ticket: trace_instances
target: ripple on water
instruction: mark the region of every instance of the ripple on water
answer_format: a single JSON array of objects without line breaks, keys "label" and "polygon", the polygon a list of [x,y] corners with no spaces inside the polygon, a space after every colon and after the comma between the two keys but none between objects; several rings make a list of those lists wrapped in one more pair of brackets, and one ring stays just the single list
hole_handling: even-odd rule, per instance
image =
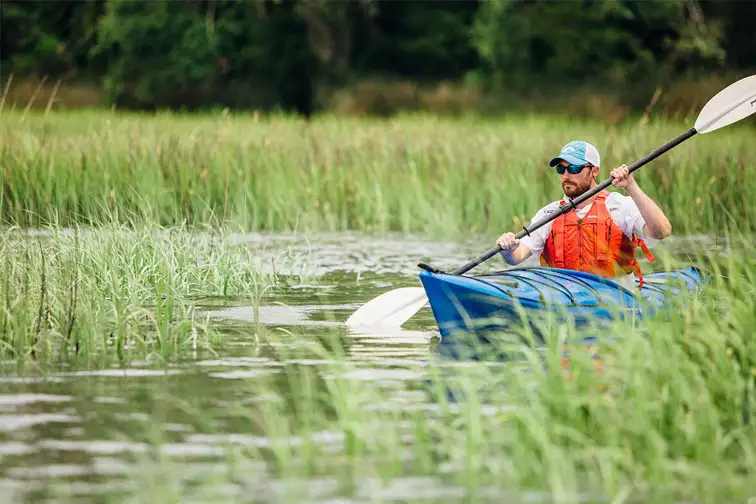
[{"label": "ripple on water", "polygon": [[273,370],[251,369],[249,370],[241,370],[209,373],[208,376],[215,378],[230,379],[243,379],[256,378],[258,377],[272,375],[280,372],[280,370]]},{"label": "ripple on water", "polygon": [[[293,436],[283,437],[273,440],[264,436],[258,436],[246,434],[197,434],[191,435],[186,438],[188,442],[213,444],[222,445],[226,444],[258,448],[271,448],[275,446],[301,446],[305,443],[303,437]],[[312,442],[320,444],[343,444],[344,438],[344,432],[323,431],[313,433],[306,438]]]},{"label": "ripple on water", "polygon": [[0,395],[0,406],[12,405],[16,406],[21,405],[26,405],[36,403],[58,403],[71,401],[74,397],[65,395],[39,394],[29,394],[19,393],[21,394],[9,395]]},{"label": "ripple on water", "polygon": [[81,421],[80,417],[73,415],[61,413],[44,413],[42,414],[10,415],[0,415],[0,432],[6,432],[23,430],[34,426],[52,423],[73,423]]},{"label": "ripple on water", "polygon": [[181,374],[181,370],[155,369],[142,369],[133,368],[129,369],[114,369],[92,370],[87,370],[68,372],[62,372],[54,373],[54,376],[61,377],[99,376],[106,377],[121,377],[125,378],[134,377],[141,377],[164,376]]},{"label": "ripple on water", "polygon": [[86,453],[92,455],[105,455],[158,453],[169,456],[190,457],[215,457],[227,455],[228,451],[224,446],[190,442],[174,443],[167,443],[154,446],[149,444],[108,440],[68,440],[46,439],[38,442],[37,447],[48,451],[73,452]]},{"label": "ripple on water", "polygon": [[[253,306],[239,306],[199,313],[203,316],[253,323],[259,320],[260,324],[282,326],[296,326],[339,327],[344,326],[342,322],[330,320],[312,320],[308,318],[314,313],[332,311],[356,309],[358,305],[338,305],[322,306],[317,309],[311,306],[274,306],[261,306],[257,309]],[[259,319],[256,317],[259,311]]]}]

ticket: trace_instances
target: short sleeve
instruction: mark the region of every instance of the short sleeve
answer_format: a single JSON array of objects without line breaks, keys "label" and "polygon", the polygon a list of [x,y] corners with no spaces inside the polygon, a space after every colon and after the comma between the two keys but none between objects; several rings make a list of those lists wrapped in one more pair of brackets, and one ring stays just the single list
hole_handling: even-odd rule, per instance
[{"label": "short sleeve", "polygon": [[[523,237],[520,241],[520,243],[525,245],[532,251],[533,255],[537,255],[541,253],[545,246],[546,241],[551,229],[551,222],[550,222],[535,230],[528,236]],[[559,206],[559,202],[554,202],[541,209],[534,215],[529,224],[529,226],[541,219],[558,211]]]},{"label": "short sleeve", "polygon": [[646,223],[637,206],[632,198],[628,196],[624,196],[617,193],[611,193],[615,195],[612,202],[607,201],[607,206],[610,214],[614,220],[620,227],[625,235],[629,238],[634,234],[645,242],[649,248],[655,246],[660,240],[648,237],[644,234],[643,229]]}]

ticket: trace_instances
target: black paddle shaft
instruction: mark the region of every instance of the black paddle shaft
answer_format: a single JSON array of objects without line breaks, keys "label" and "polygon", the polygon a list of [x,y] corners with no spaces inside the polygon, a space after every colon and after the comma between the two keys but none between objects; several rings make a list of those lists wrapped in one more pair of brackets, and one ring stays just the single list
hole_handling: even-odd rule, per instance
[{"label": "black paddle shaft", "polygon": [[[529,227],[525,227],[519,232],[515,236],[520,239],[553,220],[560,215],[564,214],[571,210],[584,201],[592,197],[612,184],[613,177],[610,177],[600,184],[576,198],[559,207],[559,211],[545,217],[534,223]],[[693,136],[698,132],[694,127],[687,131],[651,153],[638,160],[627,168],[632,173],[649,162],[680,144]],[[452,273],[454,275],[461,275],[492,257],[501,251],[501,247],[497,245],[485,253],[467,263]],[[422,268],[434,272],[439,271],[423,263],[417,265]]]}]

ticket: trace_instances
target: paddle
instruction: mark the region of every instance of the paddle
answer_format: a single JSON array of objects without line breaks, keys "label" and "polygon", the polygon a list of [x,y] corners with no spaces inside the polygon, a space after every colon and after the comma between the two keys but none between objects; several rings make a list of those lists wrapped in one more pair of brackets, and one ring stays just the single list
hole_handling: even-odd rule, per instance
[{"label": "paddle", "polygon": [[[756,113],[756,74],[735,82],[710,99],[700,112],[694,127],[628,166],[628,171],[631,173],[698,133],[705,134],[729,125]],[[406,287],[389,291],[370,301],[353,313],[346,321],[346,326],[375,325],[402,325],[426,304],[427,300],[423,287]],[[560,207],[559,211],[545,217],[515,234],[518,239],[522,238],[610,186],[613,179],[610,177],[587,192]],[[497,245],[450,274],[462,275],[500,252],[502,248]],[[419,267],[433,273],[442,273],[437,269],[420,262]]]}]

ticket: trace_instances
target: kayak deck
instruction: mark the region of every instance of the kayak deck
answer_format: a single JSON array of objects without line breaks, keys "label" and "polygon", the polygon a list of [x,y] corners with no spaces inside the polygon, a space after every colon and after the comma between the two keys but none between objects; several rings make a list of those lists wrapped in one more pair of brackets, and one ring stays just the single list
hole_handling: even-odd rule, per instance
[{"label": "kayak deck", "polygon": [[419,275],[442,335],[446,336],[457,331],[487,331],[505,329],[514,321],[551,314],[571,317],[578,326],[599,320],[622,318],[628,315],[639,317],[648,316],[669,304],[670,300],[685,292],[691,292],[699,288],[705,279],[695,267],[644,275],[644,286],[639,292],[637,279],[632,290],[615,281],[580,271],[535,266],[514,268],[500,272],[475,276],[466,276],[422,271]]}]

